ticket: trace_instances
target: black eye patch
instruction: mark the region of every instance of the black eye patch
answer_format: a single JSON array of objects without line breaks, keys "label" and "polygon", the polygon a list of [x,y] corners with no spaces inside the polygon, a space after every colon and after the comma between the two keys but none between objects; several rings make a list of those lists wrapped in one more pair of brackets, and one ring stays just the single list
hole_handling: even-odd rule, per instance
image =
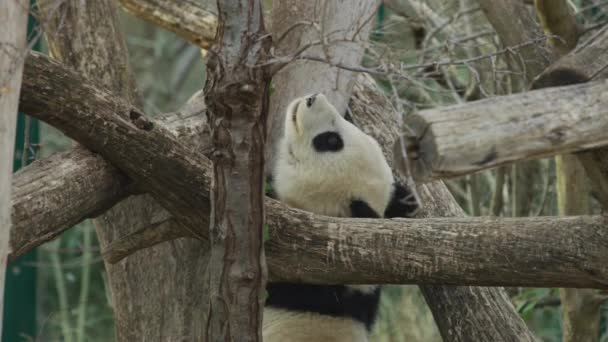
[{"label": "black eye patch", "polygon": [[343,149],[344,145],[343,141],[340,135],[336,132],[324,132],[314,137],[312,142],[314,149],[318,152],[337,152]]}]

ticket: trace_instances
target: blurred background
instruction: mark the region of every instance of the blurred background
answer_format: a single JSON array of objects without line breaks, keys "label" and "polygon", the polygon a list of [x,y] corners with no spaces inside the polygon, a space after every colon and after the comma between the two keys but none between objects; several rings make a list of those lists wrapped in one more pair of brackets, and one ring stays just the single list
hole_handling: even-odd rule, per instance
[{"label": "blurred background", "polygon": [[[502,49],[493,30],[474,1],[452,0],[423,0],[419,1],[391,0],[384,3],[377,12],[376,25],[364,63],[372,68],[381,59],[416,65],[431,61],[459,61],[448,67],[413,70],[407,79],[377,78],[384,91],[398,98],[403,107],[420,109],[446,105],[515,92],[521,89],[520,76],[509,70],[508,63],[499,57]],[[46,244],[9,265],[7,272],[6,298],[2,341],[75,341],[114,341],[112,304],[107,291],[106,276],[92,221],[86,221],[63,234],[61,238]],[[144,100],[144,112],[150,115],[176,110],[195,92],[204,86],[205,68],[201,50],[172,34],[121,11],[121,19],[140,93]],[[529,197],[525,203],[518,200],[517,179],[522,177],[514,167],[505,167],[446,182],[454,196],[469,215],[525,216],[557,215],[555,162],[552,158],[539,161],[526,177]],[[441,341],[437,329],[422,297],[416,286],[388,286],[382,297],[381,319],[374,329],[373,341]],[[561,305],[558,289],[542,288],[507,288],[513,304],[535,334],[544,341],[561,341]],[[15,170],[33,161],[72,147],[72,142],[53,128],[20,115],[15,152]],[[608,1],[592,0],[572,0],[579,22],[590,34],[608,21]],[[603,304],[599,341],[608,342],[608,305]],[[33,47],[39,51],[46,52],[44,37]],[[30,38],[38,35],[34,19],[30,23]],[[599,207],[591,197],[592,212],[600,213]]]}]

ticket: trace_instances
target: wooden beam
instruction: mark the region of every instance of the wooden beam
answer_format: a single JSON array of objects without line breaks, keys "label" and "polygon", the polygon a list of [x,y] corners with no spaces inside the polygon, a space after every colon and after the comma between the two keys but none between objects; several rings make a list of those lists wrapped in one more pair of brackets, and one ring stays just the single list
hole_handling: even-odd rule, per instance
[{"label": "wooden beam", "polygon": [[598,81],[592,83],[533,91],[527,93],[493,98],[467,104],[427,110],[411,114],[405,118],[405,124],[414,134],[397,140],[399,150],[403,147],[408,151],[413,175],[416,180],[420,181],[461,176],[516,161],[543,157],[568,152],[579,151],[608,144],[608,81]]}]

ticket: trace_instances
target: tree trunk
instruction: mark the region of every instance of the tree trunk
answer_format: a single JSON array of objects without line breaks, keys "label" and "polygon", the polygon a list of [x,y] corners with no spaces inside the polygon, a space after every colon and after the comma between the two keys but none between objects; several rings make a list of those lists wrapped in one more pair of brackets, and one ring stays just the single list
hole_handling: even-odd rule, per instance
[{"label": "tree trunk", "polygon": [[[601,314],[600,307],[601,302],[595,300],[595,290],[584,289],[561,288],[560,293],[563,322],[563,342],[591,342],[598,341],[599,335],[599,326]],[[575,155],[567,154],[556,157],[557,195],[560,215],[583,215],[589,213],[589,186],[585,171]]]},{"label": "tree trunk", "polygon": [[264,205],[264,142],[266,137],[267,91],[269,78],[261,65],[265,62],[270,50],[271,40],[266,36],[261,1],[235,0],[218,1],[219,25],[217,30],[216,41],[209,56],[205,91],[212,142],[213,180],[211,194],[210,233],[211,253],[207,274],[209,281],[209,311],[206,323],[206,341],[262,341],[262,317],[266,278],[263,237]]},{"label": "tree trunk", "polygon": [[0,50],[0,337],[2,333],[3,299],[7,259],[10,252],[9,244],[11,225],[11,183],[13,167],[14,144],[16,132],[17,113],[24,61],[26,54],[26,42],[27,22],[29,7],[29,0],[3,0],[0,4]]},{"label": "tree trunk", "polygon": [[[198,295],[205,292],[205,284],[199,274],[205,272],[207,264],[207,251],[199,241],[191,239],[179,239],[143,250],[115,265],[106,262],[111,298],[115,316],[117,341],[152,341],[203,340],[203,321],[206,310],[206,302]],[[83,1],[71,0],[63,3],[55,13],[53,20],[54,26],[63,28],[57,33],[47,35],[53,54],[66,58],[65,62],[91,79],[98,80],[106,87],[133,103],[138,102],[123,36],[120,32],[115,3],[110,0]],[[128,198],[100,217],[101,227],[97,232],[102,249],[125,235],[152,226],[162,229],[170,226],[173,231],[184,229],[170,217],[167,211],[148,195],[140,195]],[[47,5],[55,1],[44,0]]]}]

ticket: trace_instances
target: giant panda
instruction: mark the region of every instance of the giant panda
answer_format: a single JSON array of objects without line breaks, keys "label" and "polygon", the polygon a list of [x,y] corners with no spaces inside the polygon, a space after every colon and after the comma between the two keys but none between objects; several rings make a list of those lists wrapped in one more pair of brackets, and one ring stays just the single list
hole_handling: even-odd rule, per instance
[{"label": "giant panda", "polygon": [[[329,216],[370,218],[391,217],[412,217],[418,205],[408,188],[395,182],[393,175],[378,143],[340,115],[323,94],[315,94],[296,99],[288,106],[285,117],[284,135],[279,143],[276,162],[272,176],[272,186],[276,197],[290,206],[315,213]],[[267,297],[264,311],[263,336],[265,342],[366,342],[377,313],[380,294],[380,285],[321,285],[286,283],[268,283],[267,288]]]}]

